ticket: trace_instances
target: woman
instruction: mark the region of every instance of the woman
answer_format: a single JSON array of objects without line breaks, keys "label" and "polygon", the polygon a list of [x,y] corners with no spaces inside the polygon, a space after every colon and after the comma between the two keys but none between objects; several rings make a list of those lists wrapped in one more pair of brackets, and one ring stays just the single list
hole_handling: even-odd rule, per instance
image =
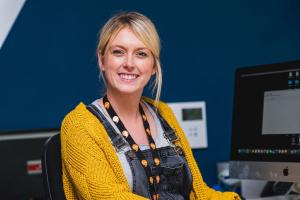
[{"label": "woman", "polygon": [[[183,132],[169,107],[164,102],[159,102],[162,80],[161,68],[159,59],[160,49],[160,40],[154,25],[146,16],[135,12],[124,12],[113,16],[104,26],[101,31],[97,52],[101,74],[106,86],[106,91],[104,97],[96,100],[91,104],[87,106],[81,103],[66,116],[62,124],[61,137],[64,191],[67,199],[179,199],[240,199],[235,193],[220,193],[209,188],[203,181],[199,170]],[[156,99],[154,100],[142,96],[143,90],[153,75],[155,78]]]}]

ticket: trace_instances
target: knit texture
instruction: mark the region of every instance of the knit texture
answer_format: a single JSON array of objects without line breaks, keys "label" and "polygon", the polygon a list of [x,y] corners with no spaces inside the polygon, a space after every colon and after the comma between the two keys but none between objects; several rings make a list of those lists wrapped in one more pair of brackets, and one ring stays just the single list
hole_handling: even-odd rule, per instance
[{"label": "knit texture", "polygon": [[[131,192],[120,162],[110,141],[110,139],[104,127],[94,115],[88,111],[83,103],[81,103],[63,119],[61,130],[61,146],[62,160],[63,184],[65,195],[67,200],[84,199],[88,200],[97,199],[101,199],[140,200],[147,199]],[[230,192],[221,193],[209,188],[204,182],[187,140],[172,111],[165,103],[161,102],[158,105],[158,109],[161,114],[175,131],[180,139],[177,144],[182,147],[193,176],[193,185],[190,197],[191,200],[236,200],[240,199],[237,194]],[[153,103],[153,100],[144,97],[145,102]]]}]

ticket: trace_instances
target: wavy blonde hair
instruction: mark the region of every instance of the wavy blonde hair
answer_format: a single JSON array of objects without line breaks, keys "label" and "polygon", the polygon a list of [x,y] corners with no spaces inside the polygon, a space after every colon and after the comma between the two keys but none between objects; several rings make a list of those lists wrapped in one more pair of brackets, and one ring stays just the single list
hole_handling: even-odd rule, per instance
[{"label": "wavy blonde hair", "polygon": [[[152,84],[152,94],[156,91],[155,100],[155,105],[157,106],[160,98],[162,85],[162,73],[160,61],[160,50],[161,48],[160,39],[155,26],[149,18],[137,12],[122,12],[117,14],[110,18],[102,28],[100,33],[99,40],[97,47],[97,54],[101,54],[102,58],[104,56],[106,49],[110,43],[123,28],[128,27],[145,45],[151,52],[154,58],[155,62],[154,66],[155,70],[155,84]],[[102,70],[100,70],[100,74],[105,84],[106,84],[103,74]]]}]

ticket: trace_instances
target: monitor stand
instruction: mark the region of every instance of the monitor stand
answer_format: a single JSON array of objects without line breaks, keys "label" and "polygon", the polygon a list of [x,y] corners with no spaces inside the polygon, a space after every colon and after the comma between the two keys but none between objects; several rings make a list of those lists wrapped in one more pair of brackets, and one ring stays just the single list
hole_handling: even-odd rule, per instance
[{"label": "monitor stand", "polygon": [[[247,200],[300,200],[300,183],[291,186],[287,183],[281,184],[283,182],[276,182],[276,185],[274,185],[274,183],[266,181],[258,180],[241,180],[241,195]],[[274,191],[270,190],[271,185],[272,187]],[[273,188],[276,186],[278,188]],[[288,194],[290,195],[285,195]],[[265,197],[260,197],[263,196]]]}]

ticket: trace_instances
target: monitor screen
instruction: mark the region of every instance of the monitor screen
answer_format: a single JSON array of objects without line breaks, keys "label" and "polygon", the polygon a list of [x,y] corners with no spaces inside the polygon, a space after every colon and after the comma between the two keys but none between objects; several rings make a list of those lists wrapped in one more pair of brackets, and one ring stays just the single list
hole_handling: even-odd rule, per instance
[{"label": "monitor screen", "polygon": [[236,178],[274,180],[279,181],[300,181],[300,61],[275,64],[258,66],[237,69],[236,73],[232,131],[231,150],[230,176]]}]

